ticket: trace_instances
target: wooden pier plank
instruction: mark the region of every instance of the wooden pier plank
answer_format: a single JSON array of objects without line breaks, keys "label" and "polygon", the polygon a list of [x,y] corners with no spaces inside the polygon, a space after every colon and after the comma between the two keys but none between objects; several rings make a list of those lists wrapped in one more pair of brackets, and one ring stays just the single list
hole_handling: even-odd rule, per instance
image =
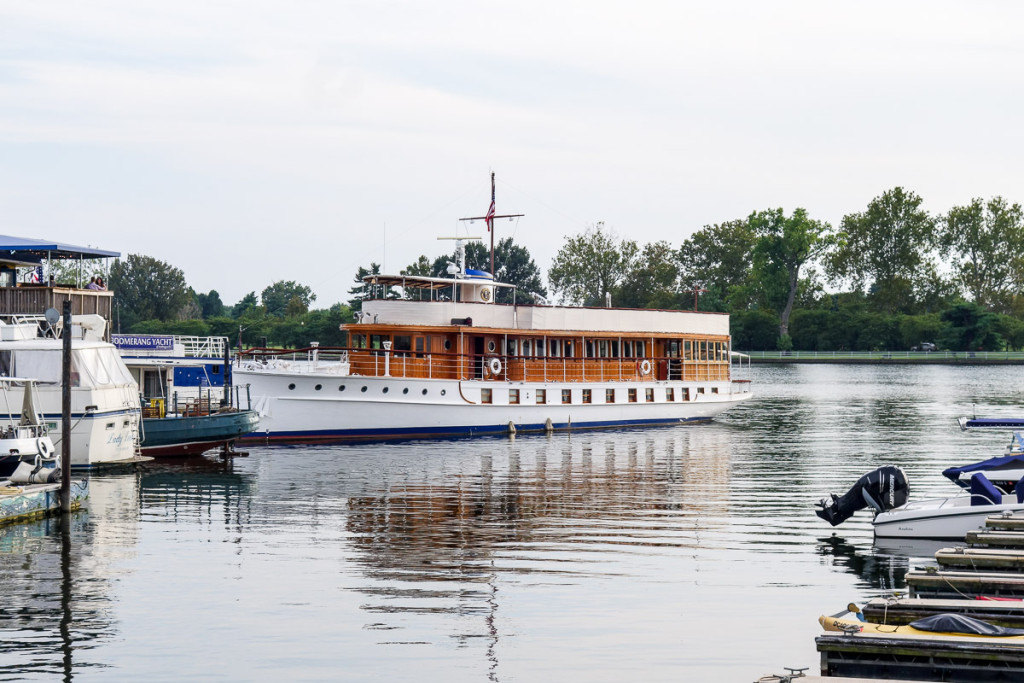
[{"label": "wooden pier plank", "polygon": [[964,598],[971,599],[980,596],[1024,598],[1024,574],[942,571],[928,571],[914,570],[906,573],[906,582],[910,591],[910,597],[939,598]]},{"label": "wooden pier plank", "polygon": [[989,681],[1006,681],[1024,679],[1024,644],[1003,642],[996,638],[979,638],[948,636],[941,637],[858,633],[852,635],[829,633],[816,637],[816,647],[821,656],[821,672],[824,677],[844,676],[892,679],[901,678],[919,681],[942,681],[970,683]]},{"label": "wooden pier plank", "polygon": [[994,601],[951,599],[906,598],[894,599],[876,598],[865,604],[862,611],[869,622],[897,625],[904,625],[925,617],[943,613],[955,613],[962,614],[997,625],[1015,628],[1024,628],[1024,601]]},{"label": "wooden pier plank", "polygon": [[959,547],[957,548],[945,548],[938,550],[935,554],[935,558],[941,569],[953,569],[961,571],[975,571],[996,570],[1010,572],[1024,572],[1024,549],[980,548],[971,548]]},{"label": "wooden pier plank", "polygon": [[970,546],[984,546],[992,548],[1024,548],[1024,531],[1003,531],[976,530],[967,532],[966,541]]},{"label": "wooden pier plank", "polygon": [[986,527],[991,530],[1014,531],[1024,531],[1024,514],[1019,514],[1015,513],[1010,515],[995,515],[991,516],[986,519]]}]

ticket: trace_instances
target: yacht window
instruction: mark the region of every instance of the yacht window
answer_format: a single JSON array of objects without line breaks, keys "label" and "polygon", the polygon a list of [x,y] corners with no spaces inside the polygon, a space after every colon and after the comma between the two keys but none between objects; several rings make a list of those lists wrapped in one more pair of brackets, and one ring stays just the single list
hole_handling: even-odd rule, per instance
[{"label": "yacht window", "polygon": [[620,356],[619,344],[619,340],[612,340],[610,344],[611,352],[611,357],[616,358]]},{"label": "yacht window", "polygon": [[[412,350],[412,337],[405,335],[396,335],[394,338],[393,350],[397,352],[407,352]],[[400,357],[404,357],[406,353],[396,353]]]},{"label": "yacht window", "polygon": [[507,343],[507,354],[511,356],[517,355],[517,340],[513,339],[509,339]]},{"label": "yacht window", "polygon": [[508,400],[509,404],[519,404],[520,402],[519,389],[510,389],[509,391]]},{"label": "yacht window", "polygon": [[605,400],[606,403],[615,403],[615,389],[606,389]]},{"label": "yacht window", "polygon": [[571,403],[571,389],[563,389],[561,392],[561,399],[563,404],[567,404]]},{"label": "yacht window", "polygon": [[352,334],[352,345],[354,348],[358,348],[362,349],[367,347],[367,339],[365,334]]},{"label": "yacht window", "polygon": [[496,344],[494,340],[489,340],[487,343],[487,351],[490,353],[494,353],[496,349]]},{"label": "yacht window", "polygon": [[546,389],[536,389],[536,404],[546,404]]},{"label": "yacht window", "polygon": [[549,345],[550,356],[555,357],[562,355],[561,348],[561,344],[560,340],[550,340]]},{"label": "yacht window", "polygon": [[531,355],[531,342],[528,340],[523,340],[522,345],[522,355],[527,357]]},{"label": "yacht window", "polygon": [[584,389],[582,392],[582,401],[584,404],[588,404],[592,403],[592,390],[588,389]]},{"label": "yacht window", "polygon": [[575,357],[574,348],[574,342],[570,341],[564,341],[564,357]]},{"label": "yacht window", "polygon": [[649,387],[645,389],[645,402],[654,402],[654,389]]},{"label": "yacht window", "polygon": [[588,340],[585,344],[585,356],[588,358],[593,358],[595,350],[594,346],[594,342],[592,340]]},{"label": "yacht window", "polygon": [[607,358],[609,355],[609,347],[608,340],[602,340],[604,339],[598,341],[598,356],[602,358]]},{"label": "yacht window", "polygon": [[628,402],[633,403],[637,402],[637,388],[628,388]]},{"label": "yacht window", "polygon": [[481,391],[481,403],[488,404],[492,404],[492,390],[489,388],[482,388]]},{"label": "yacht window", "polygon": [[674,388],[666,388],[665,392],[665,397],[667,402],[675,402],[674,393]]}]

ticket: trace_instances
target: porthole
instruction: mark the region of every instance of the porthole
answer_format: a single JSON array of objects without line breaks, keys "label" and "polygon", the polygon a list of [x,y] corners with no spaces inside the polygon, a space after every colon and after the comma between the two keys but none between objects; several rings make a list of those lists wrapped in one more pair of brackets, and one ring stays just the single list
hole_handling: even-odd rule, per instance
[{"label": "porthole", "polygon": [[424,395],[427,395],[428,391],[425,387],[422,391],[423,396]]},{"label": "porthole", "polygon": [[339,385],[338,389],[339,391],[343,391],[346,389],[346,385],[342,384],[344,385]]},{"label": "porthole", "polygon": [[446,390],[442,389],[440,392],[440,395],[443,396],[446,394]]},{"label": "porthole", "polygon": [[488,352],[494,353],[492,352],[494,352],[496,348],[495,341],[493,340],[489,340],[487,346]]},{"label": "porthole", "polygon": [[321,384],[317,384],[314,388],[316,391],[320,391],[322,389],[322,385]]},{"label": "porthole", "polygon": [[385,386],[382,390],[382,393],[386,394],[389,390],[389,387]]},{"label": "porthole", "polygon": [[288,385],[288,389],[290,390],[294,390],[296,387],[297,386],[293,383],[291,383]]},{"label": "porthole", "polygon": [[362,386],[361,388],[361,392],[366,392],[368,388],[367,386]]},{"label": "porthole", "polygon": [[408,394],[409,390],[407,387],[403,389],[403,394]]},{"label": "porthole", "polygon": [[445,338],[444,343],[444,349],[447,351],[451,349],[451,340]]}]

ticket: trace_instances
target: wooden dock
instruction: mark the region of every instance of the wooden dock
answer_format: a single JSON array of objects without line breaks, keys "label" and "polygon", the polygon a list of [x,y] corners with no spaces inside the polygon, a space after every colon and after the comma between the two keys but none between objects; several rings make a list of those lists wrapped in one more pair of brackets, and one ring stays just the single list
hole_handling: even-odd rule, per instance
[{"label": "wooden dock", "polygon": [[[873,599],[862,608],[868,622],[900,626],[937,614],[960,614],[1003,627],[1024,629],[1024,514],[990,516],[984,529],[970,532],[966,537],[967,547],[944,548],[934,553],[938,568],[909,571],[906,576],[910,597]],[[829,633],[816,637],[816,645],[821,658],[821,674],[830,681],[843,680],[834,677],[859,677],[872,680],[950,681],[959,682],[1024,680],[1024,639],[950,635],[903,635],[879,633]],[[791,680],[812,680],[806,677]]]},{"label": "wooden dock", "polygon": [[[60,510],[60,484],[31,484],[22,486],[11,486],[0,488],[0,526],[19,523],[41,518],[51,514],[58,514]],[[71,481],[71,503],[73,511],[79,509],[88,496],[88,480]]]}]

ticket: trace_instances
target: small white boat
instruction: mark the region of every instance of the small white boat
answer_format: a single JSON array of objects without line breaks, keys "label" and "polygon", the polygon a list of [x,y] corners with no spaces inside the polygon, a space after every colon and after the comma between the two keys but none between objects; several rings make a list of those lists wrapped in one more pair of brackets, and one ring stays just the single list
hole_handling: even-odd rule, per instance
[{"label": "small white boat", "polygon": [[[20,378],[0,377],[0,389],[8,409],[7,425],[0,424],[0,487],[29,484],[48,484],[60,481],[60,458],[48,433],[35,408],[35,388],[32,380]],[[23,387],[23,398],[20,416],[16,418],[10,407],[8,390],[13,383]]]},{"label": "small white boat", "polygon": [[[984,526],[986,518],[1008,512],[1024,512],[1024,486],[1017,486],[1024,467],[1024,455],[1011,443],[1011,454],[960,467],[947,468],[942,474],[964,489],[958,495],[908,502],[909,489],[902,471],[895,467],[880,468],[862,477],[842,498],[834,495],[819,502],[818,516],[835,526],[849,518],[857,509],[872,508],[875,514],[872,524],[876,538],[941,539],[963,540],[968,532]],[[887,480],[881,487],[890,486],[903,494],[895,497],[876,495],[877,480]]]}]

